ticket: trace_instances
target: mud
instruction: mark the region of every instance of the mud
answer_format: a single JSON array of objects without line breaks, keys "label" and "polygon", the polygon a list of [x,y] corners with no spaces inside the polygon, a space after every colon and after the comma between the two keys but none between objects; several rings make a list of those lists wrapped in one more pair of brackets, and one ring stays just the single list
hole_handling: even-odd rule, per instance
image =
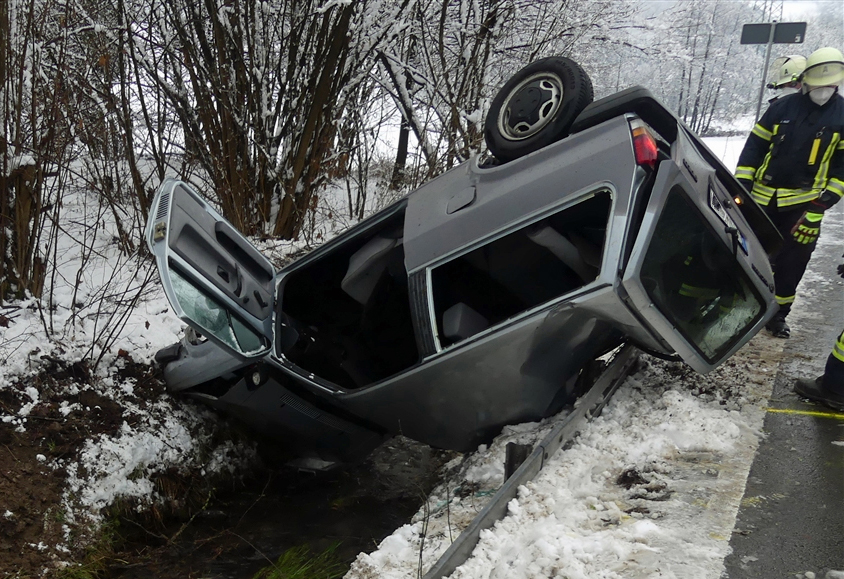
[{"label": "mud", "polygon": [[[49,460],[74,457],[86,439],[102,434],[113,434],[124,419],[121,408],[111,400],[92,392],[85,391],[72,395],[67,394],[69,385],[89,378],[85,364],[66,365],[51,361],[43,372],[0,392],[0,409],[7,415],[15,415],[17,409],[30,400],[25,393],[28,388],[35,388],[40,396],[28,415],[25,429],[4,422],[0,424],[0,577],[40,577],[44,570],[53,567],[59,556],[51,547],[58,544],[68,545],[68,551],[61,554],[62,560],[84,560],[90,537],[70,536],[64,525],[70,515],[63,510],[62,501],[67,471],[46,466]],[[164,387],[152,377],[152,369],[138,371],[138,393],[152,388],[160,393]],[[64,415],[59,408],[63,402],[78,402],[84,410],[74,410]]]}]

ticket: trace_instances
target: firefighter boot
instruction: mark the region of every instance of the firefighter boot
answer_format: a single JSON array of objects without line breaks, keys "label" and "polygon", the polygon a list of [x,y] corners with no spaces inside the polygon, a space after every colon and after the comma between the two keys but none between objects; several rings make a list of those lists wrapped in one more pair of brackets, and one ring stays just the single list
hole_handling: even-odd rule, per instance
[{"label": "firefighter boot", "polygon": [[844,391],[837,391],[823,386],[823,375],[814,379],[809,379],[801,378],[797,380],[793,390],[799,395],[839,411],[844,411]]},{"label": "firefighter boot", "polygon": [[765,327],[774,337],[786,339],[790,337],[790,329],[786,321],[786,316],[779,311],[775,316],[768,321]]}]

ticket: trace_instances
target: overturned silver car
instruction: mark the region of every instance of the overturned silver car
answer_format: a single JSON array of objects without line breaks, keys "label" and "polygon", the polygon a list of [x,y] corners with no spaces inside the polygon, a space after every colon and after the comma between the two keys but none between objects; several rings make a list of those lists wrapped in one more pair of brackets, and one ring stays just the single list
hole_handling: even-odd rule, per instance
[{"label": "overturned silver car", "polygon": [[578,66],[563,58],[535,62],[517,75],[499,92],[486,123],[488,147],[502,162],[481,165],[475,158],[442,175],[278,272],[185,181],[164,181],[153,202],[146,234],[167,296],[178,316],[208,340],[187,339],[158,353],[169,391],[190,395],[231,414],[303,456],[342,462],[359,460],[389,436],[399,433],[436,447],[467,451],[492,438],[504,425],[544,418],[571,404],[578,393],[578,378],[590,362],[626,341],[656,355],[677,356],[699,372],[707,372],[726,360],[761,328],[776,309],[768,252],[775,248],[780,237],[729,172],[688,128],[644,89],[637,87],[591,103],[591,84]]}]

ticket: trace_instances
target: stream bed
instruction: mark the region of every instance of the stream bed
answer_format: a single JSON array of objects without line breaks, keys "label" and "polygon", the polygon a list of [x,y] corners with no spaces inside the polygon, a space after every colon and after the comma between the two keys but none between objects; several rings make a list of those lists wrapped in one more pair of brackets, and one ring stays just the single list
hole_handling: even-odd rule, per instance
[{"label": "stream bed", "polygon": [[322,473],[313,473],[282,469],[269,471],[207,505],[188,525],[178,522],[159,532],[121,527],[120,534],[126,539],[109,570],[109,576],[125,579],[191,579],[232,579],[251,578],[261,569],[267,567],[289,548],[307,545],[313,553],[319,553],[336,544],[336,556],[348,567],[360,552],[374,550],[382,539],[410,520],[436,482],[439,467],[457,454],[435,450],[402,437],[396,437],[382,445],[362,464]]}]

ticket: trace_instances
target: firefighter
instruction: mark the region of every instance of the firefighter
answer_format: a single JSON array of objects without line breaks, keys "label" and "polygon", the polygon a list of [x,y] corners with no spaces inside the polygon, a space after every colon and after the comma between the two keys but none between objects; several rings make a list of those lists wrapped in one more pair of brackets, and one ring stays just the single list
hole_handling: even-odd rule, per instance
[{"label": "firefighter", "polygon": [[813,52],[807,59],[806,68],[800,78],[802,85],[801,92],[780,98],[770,105],[749,136],[739,159],[735,175],[750,192],[752,197],[765,211],[784,238],[783,246],[772,258],[776,298],[780,309],[765,327],[776,337],[789,338],[790,331],[786,318],[795,299],[796,289],[815,247],[824,213],[844,196],[844,97],[838,94],[839,85],[844,81],[844,55],[837,49],[826,47]]},{"label": "firefighter", "polygon": [[806,67],[806,58],[800,55],[790,55],[779,57],[774,63],[776,70],[777,77],[776,81],[768,84],[767,88],[777,91],[776,95],[768,101],[771,103],[787,95],[800,92],[802,88],[802,84],[800,78]]},{"label": "firefighter", "polygon": [[[834,409],[844,411],[844,331],[842,331],[833,347],[832,351],[827,358],[824,374],[814,379],[798,379],[793,390],[800,395],[811,400],[819,402]],[[844,262],[838,266],[838,274],[844,279]]]}]

